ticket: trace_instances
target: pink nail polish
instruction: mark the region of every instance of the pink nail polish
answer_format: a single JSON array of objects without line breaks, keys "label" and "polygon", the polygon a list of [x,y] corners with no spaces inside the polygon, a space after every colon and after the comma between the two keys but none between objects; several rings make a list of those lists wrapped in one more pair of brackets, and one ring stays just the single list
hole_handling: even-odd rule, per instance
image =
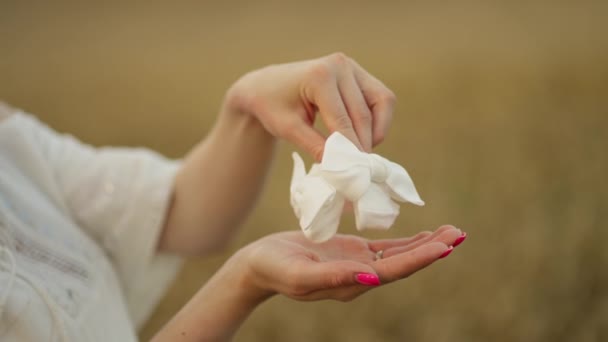
[{"label": "pink nail polish", "polygon": [[370,286],[377,286],[381,284],[379,279],[377,275],[368,273],[360,273],[356,275],[356,281],[361,284],[363,285]]},{"label": "pink nail polish", "polygon": [[455,248],[452,246],[450,246],[446,251],[439,256],[439,259],[447,257],[453,250]]},{"label": "pink nail polish", "polygon": [[453,247],[457,247],[459,245],[465,240],[467,236],[466,232],[463,232],[461,236],[457,238],[453,244]]}]

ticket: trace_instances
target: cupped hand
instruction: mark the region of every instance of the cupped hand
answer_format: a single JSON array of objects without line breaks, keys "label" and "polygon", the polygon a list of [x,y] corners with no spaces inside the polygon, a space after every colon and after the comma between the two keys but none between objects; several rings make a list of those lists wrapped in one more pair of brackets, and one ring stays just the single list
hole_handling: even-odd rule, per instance
[{"label": "cupped hand", "polygon": [[[462,231],[452,226],[442,226],[434,232],[422,232],[409,238],[370,241],[359,237],[348,235],[337,235],[325,243],[316,244],[306,239],[302,233],[298,231],[276,233],[261,239],[248,246],[245,261],[250,271],[250,281],[254,287],[270,294],[280,293],[297,300],[307,301],[329,299],[344,301],[351,300],[373,287],[405,278],[422,269],[450,253],[453,247],[463,241],[466,236]],[[382,251],[382,258],[377,257],[379,251]]]},{"label": "cupped hand", "polygon": [[224,107],[229,112],[245,113],[254,116],[272,136],[285,139],[295,144],[319,161],[322,157],[325,137],[313,127],[317,111],[330,132],[339,131],[356,144],[359,148],[368,152],[385,138],[391,121],[395,98],[394,94],[380,81],[365,70],[353,60],[340,52],[325,57],[304,61],[270,66],[248,73],[236,82],[228,92]]}]

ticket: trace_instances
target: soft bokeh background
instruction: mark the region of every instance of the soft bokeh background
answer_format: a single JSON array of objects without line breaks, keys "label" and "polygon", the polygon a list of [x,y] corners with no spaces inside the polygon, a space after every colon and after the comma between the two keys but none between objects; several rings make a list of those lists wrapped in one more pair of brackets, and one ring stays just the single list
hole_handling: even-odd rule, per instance
[{"label": "soft bokeh background", "polygon": [[[52,1],[42,5],[3,1],[0,5],[0,98],[37,114],[60,131],[67,131],[94,145],[143,145],[179,158],[210,129],[225,90],[240,74],[263,65],[315,57],[337,51],[347,52],[397,93],[399,104],[391,134],[378,151],[407,166],[428,206],[422,208],[404,206],[396,227],[386,233],[366,234],[374,237],[402,236],[450,222],[469,232],[469,239],[448,258],[409,279],[376,290],[348,304],[334,302],[298,303],[277,297],[260,307],[237,334],[236,341],[608,341],[608,183],[608,7],[605,2],[418,2],[324,1],[227,3],[63,5]],[[281,145],[270,180],[258,207],[226,253],[189,263],[140,336],[146,340],[198,289],[236,248],[268,233],[297,227],[288,202],[288,180],[291,170],[290,145]],[[355,232],[352,220],[343,220],[342,232]]]}]

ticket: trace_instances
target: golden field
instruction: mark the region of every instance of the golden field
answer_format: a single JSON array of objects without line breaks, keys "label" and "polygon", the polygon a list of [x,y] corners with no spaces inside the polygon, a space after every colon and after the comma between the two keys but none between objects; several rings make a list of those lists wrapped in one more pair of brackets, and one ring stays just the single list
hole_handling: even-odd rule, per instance
[{"label": "golden field", "polygon": [[[172,157],[180,157],[210,129],[227,87],[243,73],[263,65],[316,57],[336,51],[346,52],[396,92],[399,102],[390,136],[377,151],[407,167],[427,205],[422,208],[404,205],[398,223],[388,232],[365,233],[370,237],[406,236],[450,222],[468,232],[469,238],[452,255],[407,280],[381,287],[350,303],[329,302],[297,303],[277,296],[258,308],[234,338],[240,341],[608,341],[608,224],[608,4],[604,2],[377,2],[254,2],[178,4],[33,5],[0,1],[0,98],[36,114],[58,130],[69,132],[94,145],[147,146]],[[175,313],[235,249],[270,232],[298,228],[287,199],[293,146],[281,144],[266,189],[257,208],[225,253],[190,262],[140,335],[145,340]],[[341,232],[356,233],[352,219],[343,219]]]}]

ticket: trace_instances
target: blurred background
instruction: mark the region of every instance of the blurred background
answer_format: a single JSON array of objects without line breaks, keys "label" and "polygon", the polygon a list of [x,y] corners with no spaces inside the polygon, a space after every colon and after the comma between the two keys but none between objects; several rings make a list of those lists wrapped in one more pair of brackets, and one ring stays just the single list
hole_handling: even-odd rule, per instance
[{"label": "blurred background", "polygon": [[[312,58],[339,51],[349,54],[394,90],[400,100],[389,137],[377,151],[407,167],[427,205],[422,208],[404,205],[396,226],[388,232],[363,234],[368,237],[398,237],[450,223],[468,232],[470,238],[448,258],[406,280],[377,289],[352,302],[297,303],[277,296],[259,308],[236,335],[235,341],[608,341],[608,152],[608,3],[604,1],[540,2],[507,1],[501,2],[370,1],[232,2],[97,4],[47,2],[39,5],[4,0],[0,4],[0,98],[39,116],[58,130],[71,133],[94,145],[146,146],[172,157],[180,157],[209,131],[226,90],[242,73],[269,64]],[[298,228],[287,199],[293,146],[282,143],[266,190],[258,207],[225,253],[189,262],[140,335],[144,341],[166,322],[238,247],[271,232]],[[342,220],[341,232],[357,233],[350,218]]]}]

